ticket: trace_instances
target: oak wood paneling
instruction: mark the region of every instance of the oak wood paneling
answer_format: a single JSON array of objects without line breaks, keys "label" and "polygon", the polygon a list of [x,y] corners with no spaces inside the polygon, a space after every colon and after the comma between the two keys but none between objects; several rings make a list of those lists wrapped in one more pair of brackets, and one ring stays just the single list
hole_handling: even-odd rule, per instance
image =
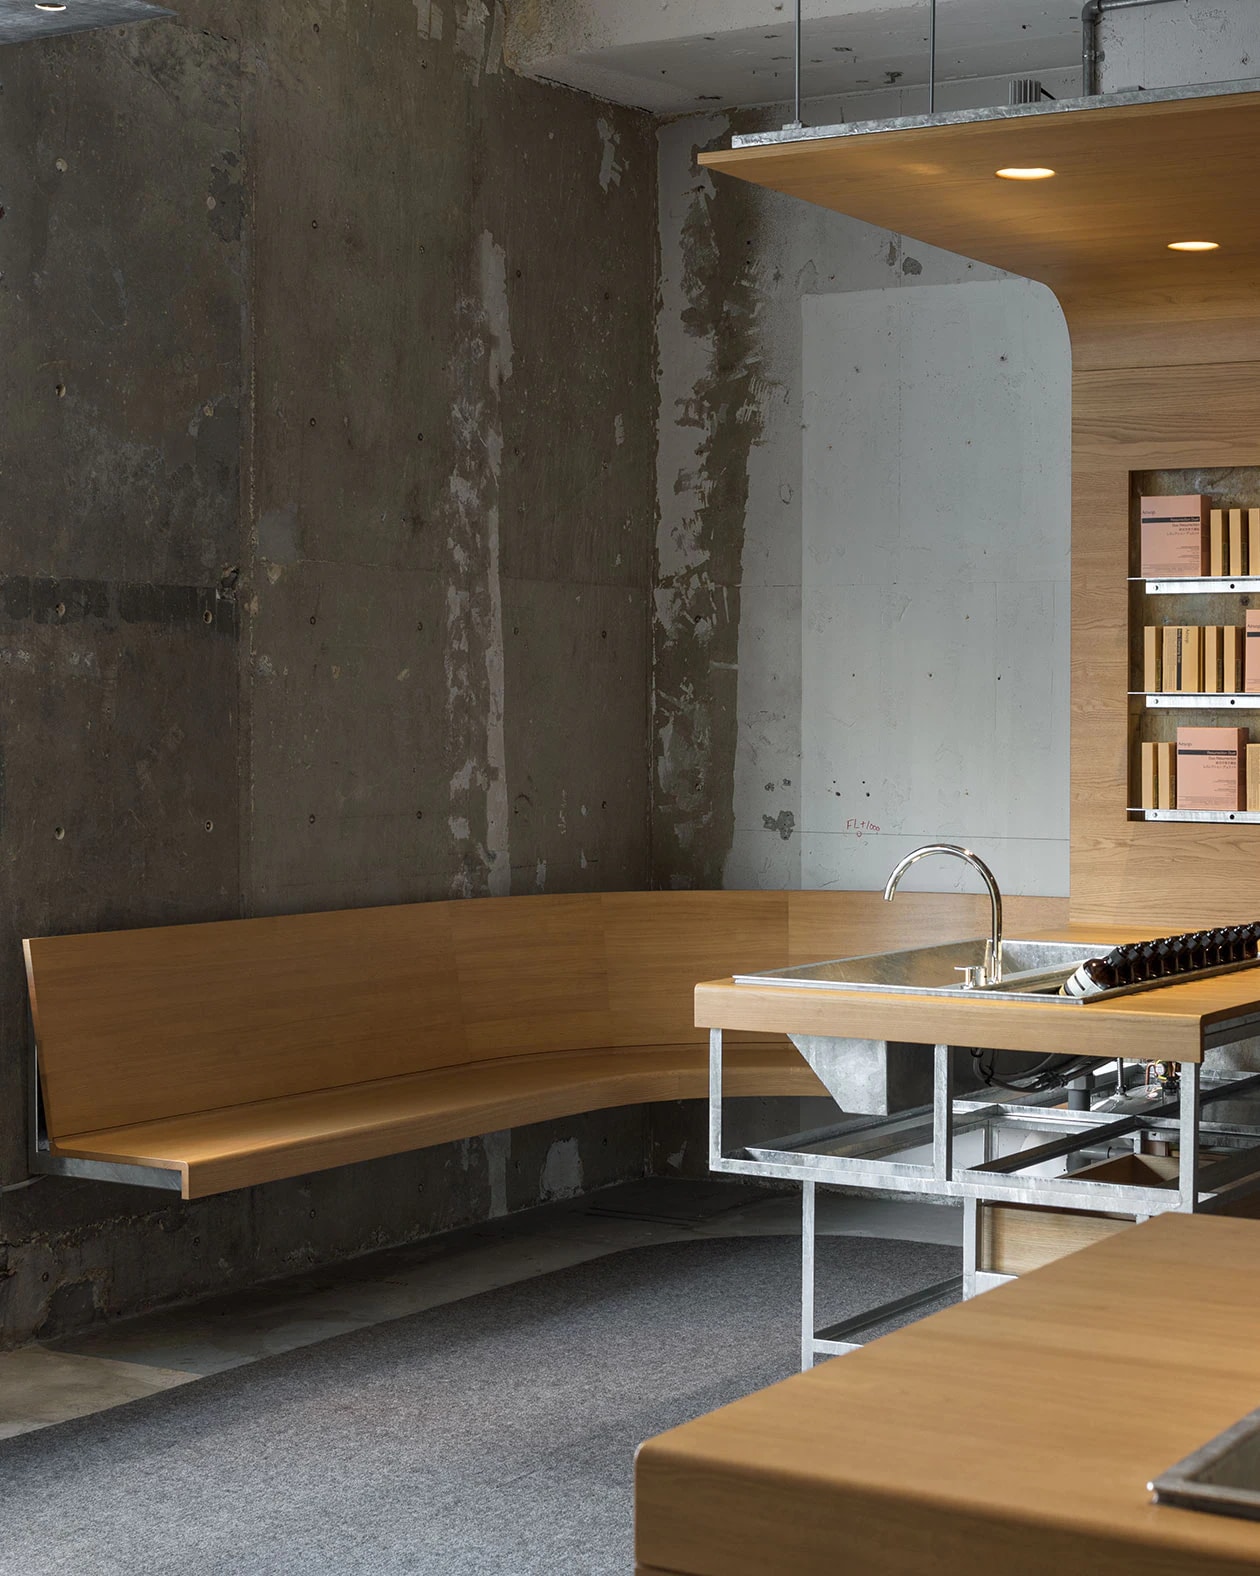
[{"label": "oak wood paneling", "polygon": [[[890,904],[879,892],[804,891],[788,893],[788,952],[792,965],[988,935],[991,921],[988,894],[899,892]],[[1027,937],[1068,923],[1067,898],[1014,897],[1004,900],[1004,930],[1009,937]]]},{"label": "oak wood paneling", "polygon": [[139,1121],[395,1075],[467,1059],[450,926],[452,904],[431,904],[36,939],[27,942],[28,975],[48,1121],[53,1134]]},{"label": "oak wood paneling", "polygon": [[[645,893],[604,893],[599,899],[612,1026],[610,1044],[704,1041],[705,1035],[695,1027],[691,993],[710,963],[720,973],[785,967],[788,962],[788,894],[783,892],[701,892]],[[853,894],[844,894],[835,907],[845,907]]]},{"label": "oak wood paneling", "polygon": [[[1083,922],[1158,920],[1175,929],[1254,919],[1260,912],[1260,826],[1130,822],[1129,607],[1130,474],[1173,467],[1220,468],[1260,463],[1260,363],[1184,366],[1164,372],[1142,365],[1075,373],[1073,427],[1073,540],[1071,913]],[[1118,336],[1120,319],[1108,329],[1112,352],[1140,360],[1140,348],[1158,333],[1141,319],[1123,344]],[[1076,329],[1073,350],[1086,334]]]}]

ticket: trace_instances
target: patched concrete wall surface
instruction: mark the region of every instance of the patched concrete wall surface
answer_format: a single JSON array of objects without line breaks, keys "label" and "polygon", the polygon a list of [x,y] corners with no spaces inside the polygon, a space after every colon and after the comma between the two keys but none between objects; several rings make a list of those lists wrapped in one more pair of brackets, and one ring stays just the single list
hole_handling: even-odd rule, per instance
[{"label": "patched concrete wall surface", "polygon": [[[802,303],[804,519],[802,633],[802,886],[880,891],[894,865],[929,836],[971,848],[991,865],[1004,893],[1067,896],[1069,879],[1070,467],[1071,356],[1066,321],[1051,291],[1026,279],[1002,279],[808,296]],[[976,875],[957,860],[916,865],[905,885],[976,890]]]},{"label": "patched concrete wall surface", "polygon": [[1167,0],[1149,7],[1118,9],[1105,14],[1099,34],[1101,88],[1113,92],[1135,87],[1153,88],[1232,81],[1260,76],[1260,7],[1252,0]]},{"label": "patched concrete wall surface", "polygon": [[[653,735],[653,857],[655,881],[660,885],[782,888],[802,883],[802,750],[817,750],[818,739],[802,736],[802,641],[804,396],[802,302],[833,296],[841,322],[846,294],[992,281],[1002,277],[996,270],[700,168],[698,153],[728,145],[731,134],[781,125],[783,110],[680,119],[660,131],[661,288],[657,323],[661,385]],[[890,90],[812,106],[811,123],[888,117],[916,107],[912,94]],[[1005,83],[972,81],[942,84],[940,107],[957,108],[1005,101]],[[840,400],[853,375],[840,365],[815,377],[814,396]],[[914,439],[879,456],[886,470],[916,463]],[[1079,89],[1079,73],[1043,74],[1047,87],[1061,97]],[[1048,360],[1059,365],[1061,322],[1049,326]],[[1003,460],[997,451],[979,454],[973,469]],[[892,706],[898,698],[881,678],[878,687]],[[848,831],[856,843],[870,832],[860,825]],[[967,569],[984,569],[977,551]]]},{"label": "patched concrete wall surface", "polygon": [[[465,895],[644,886],[648,873],[648,666],[656,405],[651,332],[655,282],[655,143],[648,118],[521,79],[503,67],[500,4],[189,0],[178,19],[0,51],[0,327],[0,645],[3,931],[0,941],[0,1184],[24,1179],[28,1093],[22,936]],[[623,1111],[182,1206],[136,1191],[49,1179],[0,1196],[0,1330],[5,1341],[343,1256],[642,1171],[644,1114]]]}]

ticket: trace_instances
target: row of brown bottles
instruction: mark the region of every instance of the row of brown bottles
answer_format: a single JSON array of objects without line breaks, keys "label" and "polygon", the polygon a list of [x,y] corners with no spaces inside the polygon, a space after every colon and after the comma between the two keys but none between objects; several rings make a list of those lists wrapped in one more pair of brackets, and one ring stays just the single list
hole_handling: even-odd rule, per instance
[{"label": "row of brown bottles", "polygon": [[1260,956],[1260,923],[1200,931],[1116,947],[1101,958],[1086,959],[1063,988],[1063,994],[1082,997],[1139,983],[1193,973],[1230,964],[1251,961]]}]

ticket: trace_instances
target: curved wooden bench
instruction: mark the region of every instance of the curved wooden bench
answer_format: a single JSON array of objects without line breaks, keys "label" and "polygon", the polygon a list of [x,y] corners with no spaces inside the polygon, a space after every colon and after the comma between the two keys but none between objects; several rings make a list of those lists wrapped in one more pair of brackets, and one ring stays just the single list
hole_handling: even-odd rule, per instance
[{"label": "curved wooden bench", "polygon": [[[732,968],[780,966],[787,960],[787,912],[784,894],[630,893],[456,901],[31,940],[25,944],[44,1121],[36,1167],[171,1187],[190,1198],[514,1126],[622,1104],[703,1096],[707,1088],[707,1037],[693,1026],[692,991],[696,980]],[[822,1088],[785,1040],[759,1040],[736,1046],[729,1086],[731,1094],[817,1094]]]},{"label": "curved wooden bench", "polygon": [[[708,1034],[694,1026],[693,991],[697,980],[938,937],[981,932],[981,898],[911,895],[890,906],[871,893],[648,892],[476,899],[27,940],[25,944],[37,1059],[34,1169],[173,1188],[192,1198],[525,1124],[626,1104],[706,1096]],[[730,1036],[724,1088],[728,1096],[819,1095],[826,1091],[783,1037]]]}]

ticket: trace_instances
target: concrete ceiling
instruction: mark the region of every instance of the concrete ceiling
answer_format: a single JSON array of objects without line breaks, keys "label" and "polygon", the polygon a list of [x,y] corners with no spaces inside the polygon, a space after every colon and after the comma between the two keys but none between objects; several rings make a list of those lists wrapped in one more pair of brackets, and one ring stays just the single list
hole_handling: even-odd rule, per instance
[{"label": "concrete ceiling", "polygon": [[[780,102],[792,95],[793,0],[551,0],[509,0],[509,51],[514,67],[525,74],[558,82],[616,101],[664,112]],[[929,0],[805,0],[803,95],[814,98],[927,82]],[[937,79],[1019,76],[1080,65],[1080,0],[938,0]]]}]

